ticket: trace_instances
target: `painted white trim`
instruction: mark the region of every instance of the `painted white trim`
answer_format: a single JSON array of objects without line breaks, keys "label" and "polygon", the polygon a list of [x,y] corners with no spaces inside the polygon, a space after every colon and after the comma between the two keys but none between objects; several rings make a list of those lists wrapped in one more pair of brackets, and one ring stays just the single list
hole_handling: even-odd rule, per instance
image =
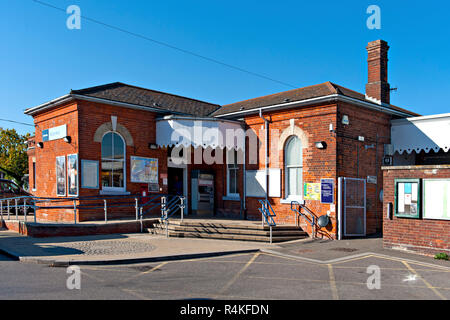
[{"label": "painted white trim", "polygon": [[295,201],[301,204],[303,204],[305,203],[303,197],[301,196],[290,196],[290,197],[282,199],[280,199],[280,203],[283,204],[291,204],[292,201]]},{"label": "painted white trim", "polygon": [[137,110],[141,110],[154,112],[161,113],[169,113],[178,114],[182,115],[184,113],[150,107],[142,106],[128,103],[105,99],[93,97],[86,96],[77,94],[68,94],[45,103],[25,110],[24,114],[30,115],[34,115],[35,113],[49,109],[63,103],[65,103],[76,99],[85,101],[96,102],[111,105],[123,107]]},{"label": "painted white trim", "polygon": [[24,111],[24,114],[31,115],[38,111],[47,109],[49,108],[68,101],[73,100],[73,98],[70,93],[65,95],[57,98],[43,104],[33,107],[29,108]]}]

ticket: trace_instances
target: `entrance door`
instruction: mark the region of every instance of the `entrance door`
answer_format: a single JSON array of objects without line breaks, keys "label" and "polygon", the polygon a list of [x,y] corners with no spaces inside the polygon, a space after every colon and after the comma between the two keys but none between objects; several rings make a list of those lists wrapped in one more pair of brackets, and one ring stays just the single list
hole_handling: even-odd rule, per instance
[{"label": "entrance door", "polygon": [[[344,236],[366,236],[366,179],[350,178],[339,178],[340,190],[340,220],[341,218],[340,226],[343,230]],[[341,231],[339,231],[340,235]]]},{"label": "entrance door", "polygon": [[169,167],[168,170],[168,190],[170,195],[175,195],[182,196],[185,194],[184,191],[184,185],[183,181],[184,179],[184,169],[180,168],[173,168]]}]

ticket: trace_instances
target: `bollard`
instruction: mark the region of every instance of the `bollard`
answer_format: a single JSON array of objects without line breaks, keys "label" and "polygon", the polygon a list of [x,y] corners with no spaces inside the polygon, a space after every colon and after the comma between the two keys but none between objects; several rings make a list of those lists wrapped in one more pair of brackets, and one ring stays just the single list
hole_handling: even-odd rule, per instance
[{"label": "bollard", "polygon": [[36,201],[34,198],[32,201],[33,205],[34,219],[34,223],[38,222],[37,221],[37,215],[36,217],[37,213]]},{"label": "bollard", "polygon": [[[76,225],[77,221],[77,211],[76,204],[76,200],[72,201],[74,202],[74,222]],[[35,220],[36,218],[36,211],[35,213]]]},{"label": "bollard", "polygon": [[135,203],[136,217],[136,222],[138,219],[138,213],[139,209],[138,204],[138,198],[135,198]]},{"label": "bollard", "polygon": [[107,202],[105,198],[104,201],[104,205],[105,219],[105,223],[107,223]]},{"label": "bollard", "polygon": [[180,197],[180,200],[181,204],[180,202],[181,216],[181,222],[183,222],[184,214],[184,207],[185,209],[184,202],[185,198],[184,197]]},{"label": "bollard", "polygon": [[23,208],[24,212],[24,220],[26,223],[27,219],[27,215],[26,202],[26,198],[24,198],[24,202],[23,206],[24,210]]},{"label": "bollard", "polygon": [[143,209],[141,206],[140,211],[140,220],[141,234],[143,231],[143,219],[142,221],[143,217]]}]

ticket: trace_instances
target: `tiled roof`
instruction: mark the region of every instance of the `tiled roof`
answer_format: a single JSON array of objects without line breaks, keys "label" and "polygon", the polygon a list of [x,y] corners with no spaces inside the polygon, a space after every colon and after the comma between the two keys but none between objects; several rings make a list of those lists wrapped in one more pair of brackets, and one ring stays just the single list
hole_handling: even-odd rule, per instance
[{"label": "tiled roof", "polygon": [[[331,82],[326,82],[321,84],[300,88],[282,92],[260,97],[242,101],[226,105],[214,112],[211,116],[219,116],[241,111],[249,111],[263,107],[291,102],[299,101],[326,96],[334,94],[338,94],[366,102],[372,102],[367,99],[365,95],[360,93],[335,84]],[[419,114],[391,105],[388,108],[410,114],[412,116],[416,116]]]},{"label": "tiled roof", "polygon": [[219,108],[219,105],[209,103],[172,94],[157,91],[133,86],[118,82],[97,86],[79,90],[71,90],[71,94],[73,94],[119,102],[137,105],[152,108],[161,109],[161,112],[177,113],[196,116],[207,116]]}]

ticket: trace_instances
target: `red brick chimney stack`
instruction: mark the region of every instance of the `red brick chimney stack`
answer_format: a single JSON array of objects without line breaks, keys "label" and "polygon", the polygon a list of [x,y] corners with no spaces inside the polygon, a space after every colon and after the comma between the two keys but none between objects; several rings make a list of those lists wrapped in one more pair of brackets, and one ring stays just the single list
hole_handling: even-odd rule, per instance
[{"label": "red brick chimney stack", "polygon": [[368,43],[367,49],[368,53],[368,82],[366,85],[366,96],[369,98],[375,99],[379,102],[383,103],[390,104],[390,86],[387,79],[388,63],[388,53],[389,47],[386,41],[381,40],[377,40]]}]

